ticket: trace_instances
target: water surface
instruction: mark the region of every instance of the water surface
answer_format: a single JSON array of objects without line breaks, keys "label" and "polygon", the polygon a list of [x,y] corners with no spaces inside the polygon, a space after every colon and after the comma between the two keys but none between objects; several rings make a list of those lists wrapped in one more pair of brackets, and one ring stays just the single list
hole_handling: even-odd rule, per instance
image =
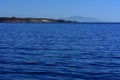
[{"label": "water surface", "polygon": [[120,78],[120,24],[70,24],[64,23],[66,24],[58,23],[0,23],[0,80],[119,80]]}]

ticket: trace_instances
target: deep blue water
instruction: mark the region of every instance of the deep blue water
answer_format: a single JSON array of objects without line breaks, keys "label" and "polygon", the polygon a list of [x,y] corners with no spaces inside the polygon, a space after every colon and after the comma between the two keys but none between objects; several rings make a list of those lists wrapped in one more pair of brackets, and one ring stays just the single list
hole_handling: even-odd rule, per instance
[{"label": "deep blue water", "polygon": [[120,80],[120,24],[66,24],[68,23],[63,24],[59,23],[0,23],[0,80]]}]

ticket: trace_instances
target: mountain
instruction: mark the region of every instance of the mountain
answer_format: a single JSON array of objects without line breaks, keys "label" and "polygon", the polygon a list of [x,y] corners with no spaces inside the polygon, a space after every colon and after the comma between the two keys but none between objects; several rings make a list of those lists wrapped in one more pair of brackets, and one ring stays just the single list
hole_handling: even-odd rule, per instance
[{"label": "mountain", "polygon": [[68,20],[80,22],[102,22],[104,21],[93,18],[86,17],[76,16],[72,16],[74,17],[65,18],[65,20]]}]

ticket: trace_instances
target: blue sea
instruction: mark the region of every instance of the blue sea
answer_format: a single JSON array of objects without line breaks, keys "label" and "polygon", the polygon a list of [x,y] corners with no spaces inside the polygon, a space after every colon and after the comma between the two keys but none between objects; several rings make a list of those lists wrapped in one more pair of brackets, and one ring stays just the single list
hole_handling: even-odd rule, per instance
[{"label": "blue sea", "polygon": [[0,80],[120,80],[120,24],[118,23],[0,23]]}]

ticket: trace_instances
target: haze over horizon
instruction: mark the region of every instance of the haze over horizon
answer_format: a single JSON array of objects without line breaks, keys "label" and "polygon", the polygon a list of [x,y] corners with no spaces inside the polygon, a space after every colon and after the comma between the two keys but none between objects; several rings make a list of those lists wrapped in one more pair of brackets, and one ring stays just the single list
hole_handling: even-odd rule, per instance
[{"label": "haze over horizon", "polygon": [[34,17],[41,18],[45,17],[46,18],[66,18],[74,16],[78,16],[94,18],[96,19],[105,21],[110,22],[120,22],[120,10],[119,12],[120,7],[119,2],[120,4],[120,0],[88,0],[0,0],[0,16],[3,17],[13,17],[11,16],[18,17]]}]

